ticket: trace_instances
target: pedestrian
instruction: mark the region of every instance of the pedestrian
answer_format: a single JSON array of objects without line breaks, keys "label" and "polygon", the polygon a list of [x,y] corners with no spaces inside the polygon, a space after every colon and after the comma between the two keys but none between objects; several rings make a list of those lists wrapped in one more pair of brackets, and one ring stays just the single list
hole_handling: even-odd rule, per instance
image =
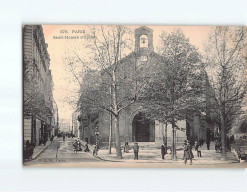
[{"label": "pedestrian", "polygon": [[30,143],[28,139],[25,145],[26,146],[26,150],[28,150],[30,147]]},{"label": "pedestrian", "polygon": [[186,159],[185,158],[185,152],[186,154],[185,150],[187,145],[187,140],[184,140],[183,149],[184,151],[182,160]]},{"label": "pedestrian", "polygon": [[79,139],[78,137],[77,143],[78,151],[82,151],[81,144],[80,140]]},{"label": "pedestrian", "polygon": [[200,157],[201,157],[201,144],[196,141],[195,142],[195,151],[197,151],[197,156]]},{"label": "pedestrian", "polygon": [[138,156],[139,148],[138,143],[135,143],[133,148],[134,150],[134,160],[138,160]]},{"label": "pedestrian", "polygon": [[98,153],[98,148],[97,144],[96,144],[93,151],[93,156],[97,155],[96,156],[99,154]]},{"label": "pedestrian", "polygon": [[188,140],[187,139],[187,144],[184,149],[185,153],[185,158],[184,163],[187,164],[187,160],[190,160],[190,165],[192,165],[192,158],[194,158],[192,151],[192,147]]},{"label": "pedestrian", "polygon": [[76,154],[77,152],[77,148],[78,146],[77,145],[78,143],[76,139],[75,142],[73,144],[73,149]]},{"label": "pedestrian", "polygon": [[63,141],[65,141],[65,135],[63,135]]},{"label": "pedestrian", "polygon": [[163,160],[166,153],[166,147],[164,146],[164,142],[161,147],[161,152],[162,158]]},{"label": "pedestrian", "polygon": [[25,142],[24,155],[24,160],[30,160],[30,143],[28,139],[26,143]]},{"label": "pedestrian", "polygon": [[201,154],[201,145],[199,143],[197,150],[197,155],[198,157],[202,157]]},{"label": "pedestrian", "polygon": [[126,141],[125,144],[124,151],[125,153],[129,153],[129,148],[128,141]]},{"label": "pedestrian", "polygon": [[195,146],[194,144],[195,150],[196,151],[197,151],[198,147],[200,143],[199,144],[196,140],[195,142]]},{"label": "pedestrian", "polygon": [[83,151],[88,152],[90,151],[88,145],[87,141],[85,144],[85,150]]}]

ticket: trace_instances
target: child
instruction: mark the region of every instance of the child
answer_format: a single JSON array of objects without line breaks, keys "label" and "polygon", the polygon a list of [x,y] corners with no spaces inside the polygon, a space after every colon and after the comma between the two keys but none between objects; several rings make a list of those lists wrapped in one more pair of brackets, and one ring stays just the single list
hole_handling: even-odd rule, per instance
[{"label": "child", "polygon": [[93,156],[97,155],[96,156],[99,154],[98,153],[98,148],[97,144],[96,144],[93,151]]},{"label": "child", "polygon": [[197,149],[197,153],[198,157],[201,157],[201,145],[199,144]]}]

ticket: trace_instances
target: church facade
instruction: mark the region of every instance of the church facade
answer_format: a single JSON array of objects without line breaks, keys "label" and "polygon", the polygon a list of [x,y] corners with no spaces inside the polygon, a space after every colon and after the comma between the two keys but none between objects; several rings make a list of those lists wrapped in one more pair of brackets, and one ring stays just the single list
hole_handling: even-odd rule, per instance
[{"label": "church facade", "polygon": [[[142,105],[135,103],[121,112],[119,124],[120,136],[121,142],[129,141],[128,142],[148,143],[159,146],[166,141],[168,146],[172,144],[172,137],[173,137],[171,124],[166,125],[156,120],[150,120],[146,118],[142,111]],[[90,113],[84,113],[82,109],[78,118],[80,125],[80,138],[92,144],[96,142],[96,138],[99,141],[100,145],[107,145],[109,138],[110,129],[113,128],[112,133],[113,143],[114,141],[114,124],[111,115],[108,113],[92,109]],[[136,64],[137,67],[145,66],[151,63],[159,63],[162,57],[158,54],[154,52],[153,41],[153,30],[146,27],[141,27],[135,30],[135,51],[130,54],[121,60],[121,67],[126,68],[131,72],[131,64]],[[177,145],[182,145],[185,139],[200,139],[205,137],[206,133],[205,134],[206,128],[205,121],[201,115],[197,115],[190,117],[190,120],[179,121],[177,125],[176,134],[176,140]]]}]

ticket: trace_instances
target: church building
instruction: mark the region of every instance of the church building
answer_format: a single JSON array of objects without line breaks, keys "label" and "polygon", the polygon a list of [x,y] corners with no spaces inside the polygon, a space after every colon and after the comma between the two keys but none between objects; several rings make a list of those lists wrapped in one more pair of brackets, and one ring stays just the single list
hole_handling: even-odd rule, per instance
[{"label": "church building", "polygon": [[[166,139],[168,147],[172,145],[172,128],[171,124],[166,125],[156,120],[150,120],[146,118],[142,111],[142,107],[138,103],[134,103],[127,109],[121,112],[119,126],[121,143],[127,141],[130,143],[137,142],[141,145],[145,145],[146,144],[156,146],[160,146]],[[93,109],[92,109],[90,113],[84,113],[82,109],[78,119],[80,123],[79,130],[81,131],[80,138],[85,141],[87,140],[89,143],[94,144],[98,138],[100,145],[107,145],[109,140],[109,133],[111,126],[114,127],[110,114]],[[128,67],[136,61],[136,66],[146,65],[152,62],[153,63],[157,62],[163,57],[154,52],[153,39],[153,30],[145,26],[135,29],[135,50],[120,61],[123,67]],[[176,134],[176,145],[181,147],[185,139],[199,139],[204,137],[205,128],[205,121],[201,115],[195,115],[189,120],[179,121],[177,125]],[[114,128],[112,137],[114,142]]]}]

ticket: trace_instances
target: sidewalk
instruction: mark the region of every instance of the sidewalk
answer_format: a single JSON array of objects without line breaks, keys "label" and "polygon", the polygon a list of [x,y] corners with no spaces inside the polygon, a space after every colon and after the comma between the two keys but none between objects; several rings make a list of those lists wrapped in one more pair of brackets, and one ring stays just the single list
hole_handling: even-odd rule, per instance
[{"label": "sidewalk", "polygon": [[[36,159],[45,149],[49,147],[52,142],[49,140],[48,142],[47,140],[45,147],[44,145],[36,146],[34,149],[32,157],[32,160]],[[59,137],[55,136],[53,140],[54,141]]]},{"label": "sidewalk", "polygon": [[[164,161],[161,157],[161,151],[160,149],[150,148],[141,148],[139,149],[138,160],[134,160],[134,153],[132,147],[130,147],[129,153],[125,153],[122,147],[122,155],[123,159],[117,159],[116,156],[116,152],[115,148],[112,148],[112,154],[108,154],[108,149],[104,148],[100,148],[98,152],[98,155],[94,157],[105,161],[114,162],[135,163],[173,163],[182,164],[184,163],[183,156],[184,151],[182,150],[177,150],[177,159],[176,161],[172,160],[170,152],[170,150],[168,150],[168,154],[165,155]],[[227,161],[222,161],[221,158],[221,153],[217,153],[214,149],[213,150],[214,146],[213,143],[210,147],[210,150],[207,150],[205,145],[202,149],[202,157],[197,157],[197,152],[193,149],[192,151],[194,155],[193,162],[194,165],[207,165],[222,164],[239,163],[239,161],[235,155],[233,154],[235,153],[228,152],[227,155]],[[94,146],[89,144],[90,153],[92,154],[93,152]],[[80,140],[83,146],[85,145],[85,141]],[[84,151],[84,146],[83,148]]]},{"label": "sidewalk", "polygon": [[[96,156],[102,160],[114,162],[136,163],[174,163],[183,164],[185,160],[182,160],[183,154],[183,150],[181,150],[177,151],[177,160],[175,161],[171,159],[171,154],[168,154],[171,152],[167,152],[169,153],[165,155],[165,160],[161,159],[161,151],[157,149],[140,149],[138,154],[139,158],[138,160],[134,160],[134,155],[133,150],[130,150],[129,153],[122,152],[123,159],[117,159],[116,156],[116,152],[114,147],[112,150],[112,154],[108,154],[108,150],[107,149],[103,149],[98,151],[98,156]],[[197,157],[197,153],[193,150],[194,157],[193,162],[193,164],[200,165],[207,165],[222,164],[237,163],[239,162],[236,158],[233,153],[227,153],[228,159],[227,161],[222,161],[221,158],[221,154],[216,152],[215,150],[202,150],[202,156],[201,158]]]}]

